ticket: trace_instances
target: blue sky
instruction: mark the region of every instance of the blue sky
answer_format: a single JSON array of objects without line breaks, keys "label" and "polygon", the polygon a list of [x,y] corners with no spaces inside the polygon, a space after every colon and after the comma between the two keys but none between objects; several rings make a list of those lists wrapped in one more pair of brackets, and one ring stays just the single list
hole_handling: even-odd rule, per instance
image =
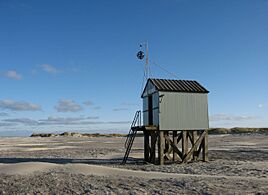
[{"label": "blue sky", "polygon": [[190,79],[197,80],[210,91],[209,100],[210,127],[232,127],[237,126],[268,127],[268,93],[267,86],[268,60],[268,0],[165,0],[143,0],[129,1],[117,0],[111,1],[105,0],[91,1],[85,0],[47,1],[23,0],[0,0],[0,86],[1,90],[0,99],[0,131],[14,131],[27,130],[37,132],[42,131],[46,132],[72,130],[84,131],[89,130],[111,132],[126,132],[136,110],[141,109],[141,101],[140,97],[144,62],[137,59],[136,54],[139,49],[139,43],[148,41],[152,77],[167,78],[175,78],[152,64],[155,62],[171,72],[175,73],[180,79]]}]

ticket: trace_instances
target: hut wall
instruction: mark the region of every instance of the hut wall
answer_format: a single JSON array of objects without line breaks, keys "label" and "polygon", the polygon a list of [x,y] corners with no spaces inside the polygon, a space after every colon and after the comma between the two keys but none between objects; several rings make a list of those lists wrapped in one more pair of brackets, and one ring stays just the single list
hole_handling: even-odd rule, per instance
[{"label": "hut wall", "polygon": [[208,107],[207,94],[199,93],[192,93],[170,92],[159,92],[160,99],[159,100],[159,106],[160,110],[159,115],[159,130],[192,130],[207,129],[209,126],[208,121]]}]

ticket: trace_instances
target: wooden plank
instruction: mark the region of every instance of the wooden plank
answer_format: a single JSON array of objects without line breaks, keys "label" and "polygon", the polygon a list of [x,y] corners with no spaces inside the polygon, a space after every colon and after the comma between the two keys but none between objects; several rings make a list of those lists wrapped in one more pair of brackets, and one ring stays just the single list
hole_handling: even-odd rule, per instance
[{"label": "wooden plank", "polygon": [[188,151],[188,139],[187,135],[188,131],[182,131],[182,150],[183,158],[187,155]]},{"label": "wooden plank", "polygon": [[[173,131],[173,142],[176,147],[177,149],[178,147],[177,138],[178,134],[177,136],[177,131]],[[173,147],[173,161],[175,161],[179,160],[178,155],[175,151]]]},{"label": "wooden plank", "polygon": [[165,143],[164,136],[164,131],[159,131],[159,135],[158,146],[158,153],[159,161],[159,165],[164,165],[164,143],[165,145],[164,141]]},{"label": "wooden plank", "polygon": [[193,154],[193,151],[197,149],[197,148],[201,143],[206,134],[206,132],[204,131],[195,143],[194,145],[185,157],[184,156],[183,163],[186,163],[190,158]]},{"label": "wooden plank", "polygon": [[194,141],[192,137],[192,131],[189,131],[187,134],[187,136],[189,139],[192,145],[194,145]]},{"label": "wooden plank", "polygon": [[174,151],[179,155],[177,156],[181,159],[178,160],[182,160],[183,158],[182,152],[178,149],[176,145],[172,142],[168,136],[165,136],[165,140],[172,146]]},{"label": "wooden plank", "polygon": [[177,143],[179,143],[182,138],[182,131],[180,131],[180,133],[177,139]]},{"label": "wooden plank", "polygon": [[169,141],[170,139],[168,131],[164,136],[166,141],[165,142],[165,146],[166,150],[165,155],[168,159],[170,161],[174,158],[172,157],[171,156],[172,151],[173,153],[173,148],[170,144],[166,139],[167,137]]},{"label": "wooden plank", "polygon": [[159,129],[158,126],[144,126],[144,128],[148,131],[155,131]]},{"label": "wooden plank", "polygon": [[156,132],[151,132],[151,145],[150,158],[150,162],[154,164],[156,163],[155,155],[156,147],[156,140],[157,142]]},{"label": "wooden plank", "polygon": [[[192,146],[192,148],[197,139],[197,131],[195,130],[193,131],[192,132],[192,142],[193,140]],[[193,161],[197,161],[198,159],[198,155],[197,150],[196,148],[193,152]]]},{"label": "wooden plank", "polygon": [[149,162],[149,155],[150,151],[149,144],[149,133],[147,131],[143,131],[144,133],[144,158],[145,162]]},{"label": "wooden plank", "polygon": [[208,161],[208,131],[206,130],[204,131],[205,135],[203,141],[203,161],[206,162]]}]

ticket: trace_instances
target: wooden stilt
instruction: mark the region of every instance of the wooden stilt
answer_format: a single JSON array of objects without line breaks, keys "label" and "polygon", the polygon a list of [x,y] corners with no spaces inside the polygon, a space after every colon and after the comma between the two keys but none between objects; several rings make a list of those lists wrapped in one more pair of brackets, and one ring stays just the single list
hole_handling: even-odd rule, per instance
[{"label": "wooden stilt", "polygon": [[182,131],[182,151],[183,157],[184,159],[187,154],[188,152],[188,139],[187,135],[188,131]]},{"label": "wooden stilt", "polygon": [[[173,131],[173,142],[174,146],[178,147],[177,138],[177,131]],[[173,161],[177,161],[178,160],[178,156],[174,148],[173,149]]]},{"label": "wooden stilt", "polygon": [[[193,131],[192,132],[192,141],[193,139],[192,147],[193,147],[197,139],[197,131],[195,130]],[[197,149],[196,148],[193,152],[193,159],[191,160],[196,161],[197,161],[198,157]]]},{"label": "wooden stilt", "polygon": [[148,131],[144,131],[144,160],[147,162],[149,162],[149,151],[150,153],[149,149],[150,151],[149,144],[149,135]]},{"label": "wooden stilt", "polygon": [[205,133],[203,141],[203,161],[206,162],[208,161],[208,131],[206,130],[203,132]]},{"label": "wooden stilt", "polygon": [[157,139],[156,132],[152,131],[154,132],[151,132],[151,145],[150,158],[150,162],[154,164],[156,163],[155,152],[156,147],[156,143]]},{"label": "wooden stilt", "polygon": [[[190,161],[190,160],[194,161],[198,161],[198,156],[201,156],[203,161],[208,161],[208,135],[207,131],[203,130],[190,130],[172,131],[172,138],[168,131],[151,130],[149,131],[144,131],[144,157],[145,161],[155,164],[164,165],[166,161],[172,162],[176,162],[181,161],[179,162],[186,163]],[[158,162],[156,156],[156,145],[158,145]],[[191,144],[191,149],[189,145],[188,147],[189,141]]]},{"label": "wooden stilt", "polygon": [[164,148],[165,142],[164,135],[164,131],[159,131],[159,135],[158,146],[158,153],[159,161],[159,165],[164,165]]},{"label": "wooden stilt", "polygon": [[203,147],[202,146],[201,141],[202,143],[204,136],[205,138],[205,132],[203,132],[197,140],[194,145],[190,150],[186,156],[184,157],[183,162],[184,163],[185,163],[190,159],[193,154],[193,151],[197,149],[199,145],[199,148]]}]

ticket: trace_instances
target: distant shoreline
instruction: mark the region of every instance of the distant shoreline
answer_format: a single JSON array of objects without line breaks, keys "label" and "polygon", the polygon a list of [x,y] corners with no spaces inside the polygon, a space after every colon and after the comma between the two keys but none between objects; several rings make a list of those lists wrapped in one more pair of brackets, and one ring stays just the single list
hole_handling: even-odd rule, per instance
[{"label": "distant shoreline", "polygon": [[[65,132],[63,133],[34,133],[29,137],[125,137],[128,135],[126,134],[112,133],[108,134],[96,133],[89,133],[69,132]],[[236,127],[234,128],[212,128],[208,129],[210,135],[225,134],[243,134],[248,133],[252,134],[253,133],[264,134],[268,133],[268,128],[242,128]],[[143,134],[137,134],[137,136],[141,136]]]}]

